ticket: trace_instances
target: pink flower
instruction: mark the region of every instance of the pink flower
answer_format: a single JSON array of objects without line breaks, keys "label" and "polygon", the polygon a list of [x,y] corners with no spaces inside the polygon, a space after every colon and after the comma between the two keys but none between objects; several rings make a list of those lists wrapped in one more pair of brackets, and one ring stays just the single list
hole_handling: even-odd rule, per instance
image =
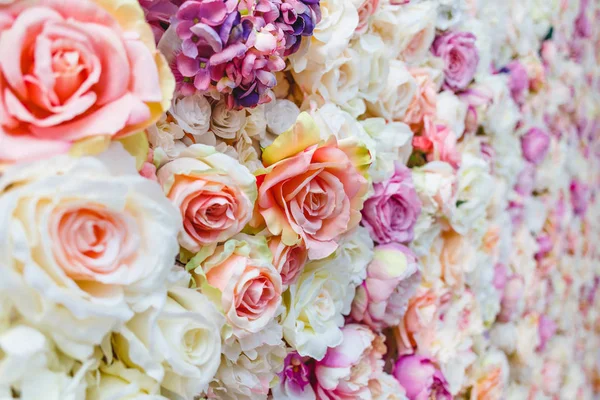
[{"label": "pink flower", "polygon": [[398,163],[393,176],[386,181],[373,185],[374,193],[365,203],[363,211],[363,224],[369,231],[373,239],[380,243],[400,242],[404,243],[409,242],[413,239],[414,233],[413,229],[421,209],[421,202],[414,188],[411,171],[405,166]]},{"label": "pink flower", "polygon": [[460,164],[461,156],[456,146],[457,144],[457,138],[455,134],[447,125],[441,124],[437,124],[430,118],[425,118],[425,121],[422,139],[430,142],[429,149],[427,157],[428,161],[444,161],[450,164],[455,168],[458,168]]},{"label": "pink flower", "polygon": [[287,355],[284,361],[284,366],[279,376],[280,381],[278,385],[272,389],[274,399],[314,399],[315,395],[313,389],[310,384],[310,380],[312,376],[312,368],[305,363],[305,357],[300,356],[295,350]]},{"label": "pink flower", "polygon": [[304,245],[301,243],[291,246],[287,246],[283,244],[280,236],[274,236],[269,239],[269,247],[273,255],[273,264],[281,276],[283,285],[286,287],[294,283],[302,271],[308,258],[308,252]]},{"label": "pink flower", "polygon": [[256,184],[254,176],[243,166],[234,159],[217,151],[213,147],[196,144],[185,149],[178,158],[165,164],[157,172],[158,180],[168,198],[179,210],[183,219],[183,226],[179,236],[179,242],[182,247],[193,253],[197,252],[204,246],[225,241],[241,231],[252,217],[254,202],[256,198]]},{"label": "pink flower", "polygon": [[426,289],[420,286],[417,290],[417,294],[410,299],[407,310],[403,318],[396,331],[396,340],[399,354],[410,354],[416,346],[417,341],[417,337],[423,339],[427,342],[434,332],[439,313],[440,297],[431,289]]},{"label": "pink flower", "polygon": [[550,145],[550,137],[548,133],[539,128],[535,127],[529,130],[521,139],[521,145],[524,158],[530,162],[537,165],[543,160],[548,152]]},{"label": "pink flower", "polygon": [[401,244],[392,243],[376,247],[374,251],[374,258],[367,268],[367,278],[357,290],[352,307],[351,316],[356,322],[361,322],[378,331],[388,327],[398,325],[402,319],[407,308],[409,300],[414,294],[421,278],[418,268],[416,257],[411,250]]},{"label": "pink flower", "polygon": [[280,235],[283,244],[290,246],[302,243],[307,247],[309,259],[322,259],[333,253],[338,248],[337,237],[358,225],[364,196],[368,188],[368,180],[360,173],[367,168],[371,160],[367,149],[357,144],[353,139],[337,141],[334,137],[325,142],[321,142],[316,124],[308,114],[301,113],[295,125],[288,131],[277,137],[273,144],[263,151],[263,161],[268,168],[258,172],[259,190],[257,208],[271,234]]},{"label": "pink flower", "polygon": [[343,342],[337,347],[329,348],[323,360],[317,362],[315,368],[316,386],[315,390],[318,399],[370,399],[369,381],[383,370],[383,356],[386,351],[383,335],[376,334],[366,327],[358,324],[350,324],[342,328]]},{"label": "pink flower", "polygon": [[455,91],[459,91],[466,88],[473,78],[476,71],[479,60],[479,56],[478,51],[475,45],[476,36],[469,32],[450,32],[438,37],[434,42],[432,48],[434,55],[442,58],[445,63],[444,72],[445,78],[444,87]]},{"label": "pink flower", "polygon": [[405,389],[408,399],[413,400],[426,400],[430,399],[443,400],[451,400],[452,396],[449,390],[448,384],[442,373],[436,366],[433,360],[430,358],[418,355],[408,355],[399,357],[394,367],[393,374],[400,384]]},{"label": "pink flower", "polygon": [[212,253],[206,249],[191,260],[192,268],[197,265],[194,276],[199,287],[207,284],[218,290],[221,296],[218,306],[222,309],[228,322],[233,327],[237,337],[242,337],[260,332],[275,316],[281,302],[282,286],[280,275],[271,264],[270,254],[265,239],[242,234],[216,247]]},{"label": "pink flower", "polygon": [[523,196],[528,196],[532,193],[535,183],[535,174],[536,172],[535,165],[529,162],[526,162],[523,169],[517,177],[517,181],[514,188],[516,192]]},{"label": "pink flower", "polygon": [[555,333],[557,329],[556,323],[550,318],[545,316],[546,315],[541,315],[538,322],[538,331],[540,339],[540,343],[537,349],[539,351],[543,351],[547,343],[552,337]]},{"label": "pink flower", "polygon": [[95,136],[121,137],[142,130],[154,122],[169,107],[173,79],[162,56],[156,50],[151,31],[145,22],[143,12],[137,1],[53,0],[36,0],[18,3],[0,9],[2,32],[0,38],[0,105],[0,160],[7,161],[29,160],[67,151],[74,142]]},{"label": "pink flower", "polygon": [[571,202],[573,209],[574,214],[578,216],[585,214],[588,205],[589,197],[589,187],[584,183],[576,179],[573,179],[570,186]]},{"label": "pink flower", "polygon": [[418,68],[412,68],[409,71],[417,83],[418,89],[407,110],[404,118],[404,122],[411,126],[411,129],[416,132],[422,128],[424,119],[426,116],[430,118],[434,118],[436,113],[437,91],[435,85],[428,71]]},{"label": "pink flower", "polygon": [[509,72],[509,86],[513,100],[519,104],[521,104],[524,102],[526,93],[529,89],[529,78],[528,73],[526,69],[520,61],[516,60],[508,64],[507,69]]},{"label": "pink flower", "polygon": [[139,0],[140,4],[143,8],[146,20],[150,25],[154,34],[156,43],[160,40],[165,30],[161,24],[168,23],[170,22],[170,18],[176,14],[179,6],[183,0]]}]

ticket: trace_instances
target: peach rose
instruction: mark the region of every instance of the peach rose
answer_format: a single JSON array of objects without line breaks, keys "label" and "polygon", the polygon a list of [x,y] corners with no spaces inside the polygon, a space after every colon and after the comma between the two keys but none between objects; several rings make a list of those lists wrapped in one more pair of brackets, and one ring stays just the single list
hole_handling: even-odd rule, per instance
[{"label": "peach rose", "polygon": [[273,256],[273,264],[281,276],[283,285],[286,287],[291,284],[295,283],[306,263],[307,259],[307,250],[302,243],[292,246],[287,246],[283,244],[280,236],[273,236],[268,241],[269,247]]},{"label": "peach rose", "polygon": [[306,113],[301,113],[293,127],[278,137],[263,153],[263,162],[268,168],[258,171],[259,195],[257,203],[257,209],[264,221],[269,232],[274,235],[281,235],[281,240],[285,245],[292,246],[302,242],[308,250],[309,259],[322,259],[333,253],[338,247],[337,238],[342,234],[357,226],[360,221],[364,197],[368,189],[368,181],[365,176],[371,160],[368,150],[353,139],[336,140],[333,136],[325,142],[320,141],[319,131],[313,119]]},{"label": "peach rose", "polygon": [[272,258],[265,238],[241,234],[216,247],[206,247],[193,258],[188,265],[188,269],[195,267],[194,276],[200,288],[204,288],[208,285],[220,292],[220,298],[216,299],[217,305],[223,310],[228,322],[234,329],[235,334],[239,337],[244,337],[261,331],[275,317],[282,300],[282,282],[279,274],[272,264]]},{"label": "peach rose", "polygon": [[131,0],[32,0],[17,2],[0,10],[0,91],[0,161],[8,162],[33,159],[69,150],[73,143],[95,136],[120,137],[140,131],[154,122],[169,106],[174,84],[174,79],[162,55],[156,51],[152,32],[137,1]]},{"label": "peach rose", "polygon": [[422,68],[411,68],[409,71],[417,83],[417,91],[408,108],[404,118],[404,122],[409,125],[414,132],[419,132],[422,128],[425,115],[433,118],[436,114],[437,92],[436,87],[429,72]]},{"label": "peach rose", "polygon": [[459,234],[451,230],[442,233],[443,246],[439,257],[442,269],[443,280],[450,286],[458,290],[464,286],[465,280],[465,274],[471,271],[475,265],[476,249],[469,241],[468,237]]},{"label": "peach rose", "polygon": [[182,247],[194,253],[198,252],[202,246],[225,241],[240,232],[251,219],[256,195],[256,179],[247,168],[234,159],[209,146],[195,144],[182,151],[177,159],[168,162],[157,170],[157,178],[167,196],[180,211],[183,221],[183,227],[179,234],[179,242]]},{"label": "peach rose", "polygon": [[60,155],[43,162],[21,163],[8,167],[0,181],[0,292],[12,302],[23,317],[50,334],[62,351],[79,360],[87,360],[109,332],[117,328],[150,305],[152,299],[166,294],[166,284],[179,247],[175,238],[181,222],[178,212],[165,198],[158,184],[140,176],[135,168],[135,160],[119,145],[115,144],[97,157],[76,158]]},{"label": "peach rose", "polygon": [[417,290],[417,294],[409,301],[408,307],[403,319],[395,331],[395,335],[399,354],[412,354],[413,348],[417,346],[416,336],[421,336],[425,339],[432,337],[435,332],[436,322],[438,317],[439,299],[433,289],[428,289],[422,286]]}]

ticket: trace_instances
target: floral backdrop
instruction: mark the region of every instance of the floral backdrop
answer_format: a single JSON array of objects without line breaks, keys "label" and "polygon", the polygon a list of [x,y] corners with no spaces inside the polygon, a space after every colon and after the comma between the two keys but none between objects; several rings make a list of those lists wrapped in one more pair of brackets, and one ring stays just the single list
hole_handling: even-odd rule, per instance
[{"label": "floral backdrop", "polygon": [[460,399],[593,399],[600,395],[600,194],[600,1],[594,0],[0,0],[0,398],[29,400],[122,399],[328,399],[397,400]]}]

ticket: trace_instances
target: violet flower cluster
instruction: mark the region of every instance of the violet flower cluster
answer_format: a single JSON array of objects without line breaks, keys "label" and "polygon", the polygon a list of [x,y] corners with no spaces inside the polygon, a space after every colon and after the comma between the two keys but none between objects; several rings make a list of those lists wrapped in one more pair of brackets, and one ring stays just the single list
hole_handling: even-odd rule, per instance
[{"label": "violet flower cluster", "polygon": [[285,57],[297,51],[300,46],[303,37],[311,36],[315,26],[320,18],[319,0],[260,0],[255,2],[244,0],[189,0],[182,3],[172,21],[177,36],[181,41],[180,49],[172,63],[172,68],[177,81],[177,90],[182,94],[188,96],[197,92],[206,93],[218,93],[224,95],[229,108],[252,107],[270,101],[269,92],[276,84],[275,72],[282,71],[285,67]]}]

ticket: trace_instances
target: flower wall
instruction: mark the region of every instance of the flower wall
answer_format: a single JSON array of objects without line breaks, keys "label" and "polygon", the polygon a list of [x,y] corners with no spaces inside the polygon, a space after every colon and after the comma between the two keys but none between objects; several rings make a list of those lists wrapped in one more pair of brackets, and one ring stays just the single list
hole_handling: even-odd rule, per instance
[{"label": "flower wall", "polygon": [[0,398],[29,400],[188,399],[558,400],[593,399],[600,395],[600,249],[600,69],[600,1],[591,0],[0,0]]}]

